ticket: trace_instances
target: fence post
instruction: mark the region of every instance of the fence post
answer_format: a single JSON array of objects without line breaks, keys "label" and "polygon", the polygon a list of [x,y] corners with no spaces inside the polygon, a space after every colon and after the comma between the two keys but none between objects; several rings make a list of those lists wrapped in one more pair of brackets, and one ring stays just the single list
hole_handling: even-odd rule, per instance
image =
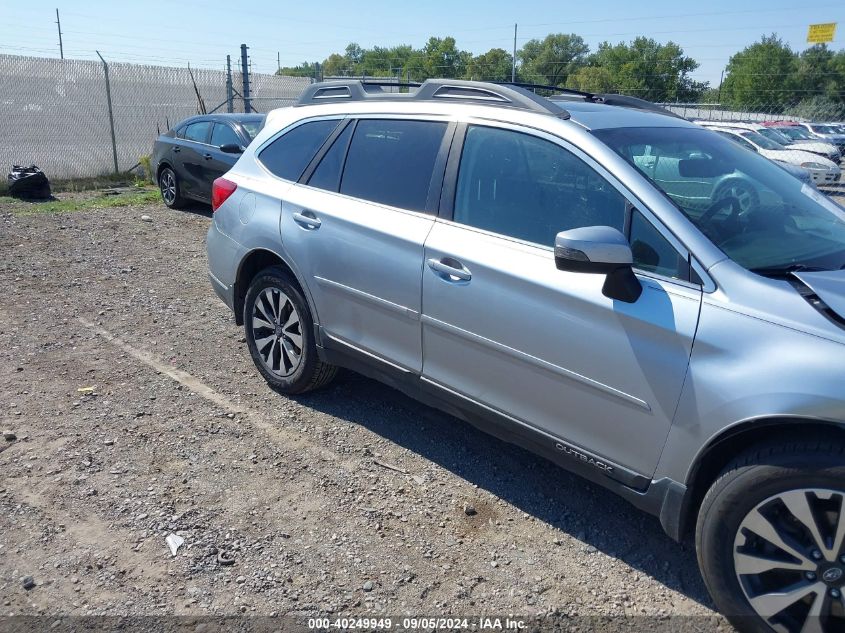
[{"label": "fence post", "polygon": [[231,68],[231,59],[230,55],[227,55],[227,75],[226,86],[227,108],[227,113],[234,113],[233,102],[233,90]]},{"label": "fence post", "polygon": [[113,158],[114,170],[115,174],[119,173],[116,145],[116,141],[113,112],[108,65],[102,56],[99,51],[95,51],[103,64],[106,88],[106,92],[109,118],[111,139]]},{"label": "fence post", "polygon": [[241,44],[241,62],[242,66],[243,88],[244,112],[249,114],[252,110],[250,95],[249,74],[249,69],[247,51],[248,48],[246,44]]}]

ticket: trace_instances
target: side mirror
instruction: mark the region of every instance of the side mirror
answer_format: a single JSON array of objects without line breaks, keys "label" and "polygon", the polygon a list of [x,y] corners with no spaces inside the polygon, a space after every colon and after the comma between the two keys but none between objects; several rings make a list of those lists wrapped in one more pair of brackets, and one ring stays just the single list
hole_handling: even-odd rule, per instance
[{"label": "side mirror", "polygon": [[243,153],[245,148],[237,144],[230,143],[228,144],[224,144],[219,147],[220,151],[231,154],[238,154]]},{"label": "side mirror", "polygon": [[635,303],[642,293],[642,286],[633,271],[633,256],[631,248],[623,234],[615,228],[604,226],[596,226],[575,229],[558,233],[555,240],[555,262],[558,269],[563,271],[607,275],[602,291],[605,297],[629,303]]}]

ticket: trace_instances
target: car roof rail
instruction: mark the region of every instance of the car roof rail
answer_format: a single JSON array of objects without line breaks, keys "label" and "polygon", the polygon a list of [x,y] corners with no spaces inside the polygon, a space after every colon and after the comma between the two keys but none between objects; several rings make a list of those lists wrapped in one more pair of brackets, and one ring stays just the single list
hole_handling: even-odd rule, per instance
[{"label": "car roof rail", "polygon": [[[569,119],[569,113],[560,106],[518,85],[512,85],[473,81],[445,79],[429,79],[422,83],[398,83],[394,81],[349,79],[332,81],[312,84],[305,89],[296,105],[300,106],[326,103],[352,101],[452,101],[520,109],[546,114],[551,114],[559,118]],[[389,88],[407,88],[408,92],[392,92],[384,89]]]}]

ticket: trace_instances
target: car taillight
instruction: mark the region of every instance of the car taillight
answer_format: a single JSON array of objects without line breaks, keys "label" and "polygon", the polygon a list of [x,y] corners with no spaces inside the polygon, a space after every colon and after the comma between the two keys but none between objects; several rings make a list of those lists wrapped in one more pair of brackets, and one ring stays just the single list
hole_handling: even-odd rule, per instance
[{"label": "car taillight", "polygon": [[212,194],[211,199],[212,211],[215,212],[231,195],[237,188],[237,184],[222,177],[219,177],[213,181],[212,188]]}]

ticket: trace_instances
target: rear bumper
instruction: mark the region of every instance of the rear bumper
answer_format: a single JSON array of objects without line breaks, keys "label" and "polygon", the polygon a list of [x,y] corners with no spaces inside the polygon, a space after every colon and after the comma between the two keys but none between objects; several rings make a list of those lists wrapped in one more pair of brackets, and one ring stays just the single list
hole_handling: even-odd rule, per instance
[{"label": "rear bumper", "polygon": [[235,275],[233,269],[239,247],[236,242],[218,230],[216,223],[212,219],[207,235],[206,242],[209,280],[216,294],[234,312],[234,287]]}]

